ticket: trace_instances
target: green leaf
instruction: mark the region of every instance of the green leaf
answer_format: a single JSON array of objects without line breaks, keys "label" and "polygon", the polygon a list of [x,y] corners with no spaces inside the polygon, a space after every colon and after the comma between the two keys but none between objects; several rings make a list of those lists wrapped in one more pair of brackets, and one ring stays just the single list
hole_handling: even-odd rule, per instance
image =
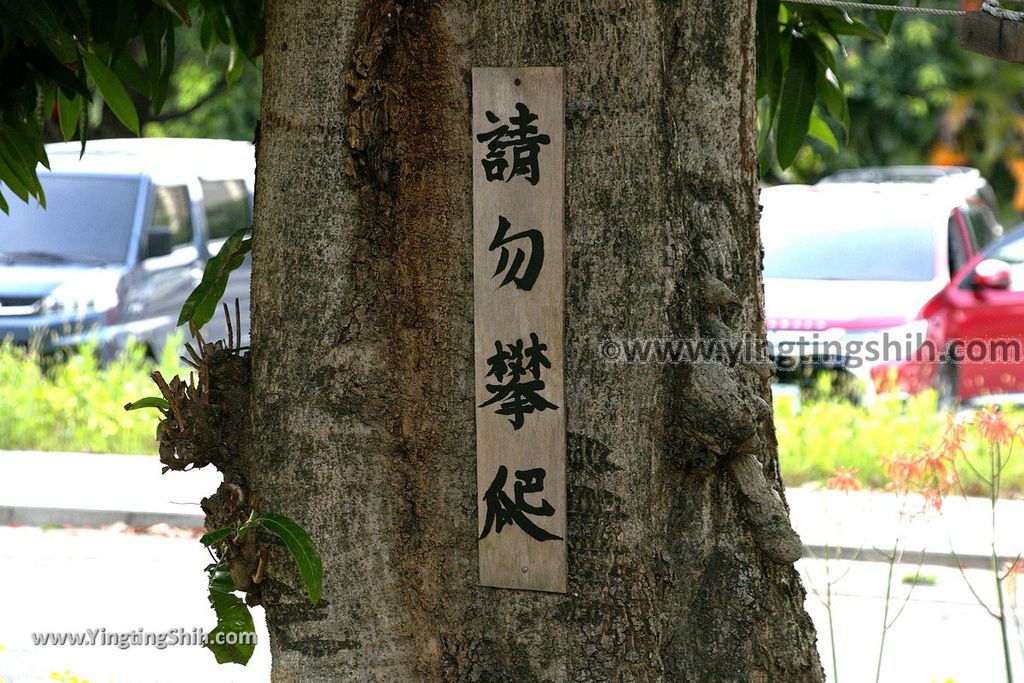
[{"label": "green leaf", "polygon": [[[876,11],[874,14],[876,20],[883,34],[888,35],[890,31],[896,16],[896,12],[884,11]],[[885,0],[880,0],[880,4],[893,4],[893,2]]]},{"label": "green leaf", "polygon": [[225,242],[218,253],[208,261],[204,269],[202,280],[187,298],[182,308],[177,322],[179,326],[191,321],[199,329],[214,316],[218,304],[224,293],[230,273],[240,266],[251,249],[251,240],[244,237],[249,228],[243,228],[232,234]]},{"label": "green leaf", "polygon": [[885,35],[871,28],[859,20],[851,20],[841,23],[832,23],[831,26],[835,33],[841,35],[850,35],[876,41],[885,40]]},{"label": "green leaf", "polygon": [[[255,637],[243,635],[256,633],[251,613],[241,598],[234,594],[234,585],[227,569],[220,565],[211,575],[209,587],[209,600],[217,617],[217,625],[209,634],[206,648],[212,651],[218,663],[236,663],[244,665],[250,660],[255,648]],[[234,645],[216,644],[218,638],[235,641]]]},{"label": "green leaf", "polygon": [[261,514],[254,519],[263,528],[279,537],[285,544],[297,564],[299,572],[313,605],[318,605],[321,595],[323,571],[322,562],[311,539],[305,530],[286,516],[271,514]]},{"label": "green leaf", "polygon": [[779,60],[779,0],[758,0],[756,17],[757,25],[756,48],[757,66],[758,98],[773,90],[771,86]]},{"label": "green leaf", "polygon": [[157,0],[157,2],[163,6],[169,11],[178,16],[187,28],[191,28],[192,24],[191,18],[185,4],[177,0]]},{"label": "green leaf", "polygon": [[827,123],[816,115],[812,115],[809,125],[808,134],[813,137],[825,143],[834,151],[838,153],[839,149],[839,144]]},{"label": "green leaf", "polygon": [[69,63],[75,61],[76,43],[74,36],[65,29],[49,2],[11,2],[6,4],[5,10],[11,13],[26,24],[39,40],[43,41],[58,60],[64,63]]},{"label": "green leaf", "polygon": [[790,166],[803,143],[808,131],[810,116],[816,97],[816,82],[818,67],[813,50],[806,40],[794,38],[790,52],[789,64],[784,78],[781,97],[776,139],[776,153],[780,166],[784,169]]},{"label": "green leaf", "polygon": [[119,79],[125,84],[129,86],[144,96],[149,96],[149,84],[147,76],[142,67],[128,54],[124,54],[112,64],[112,69]]},{"label": "green leaf", "polygon": [[200,542],[205,546],[209,547],[231,536],[236,531],[229,526],[206,533],[200,538]]},{"label": "green leaf", "polygon": [[243,73],[245,64],[245,59],[236,45],[231,45],[229,52],[229,62],[226,74],[226,80],[229,86],[237,82],[241,77]]},{"label": "green leaf", "polygon": [[64,142],[71,140],[77,127],[79,122],[81,103],[81,97],[77,95],[71,98],[65,96],[63,90],[58,90],[58,112],[60,128]]},{"label": "green leaf", "polygon": [[167,400],[161,397],[149,396],[129,403],[124,406],[125,410],[128,411],[146,408],[156,408],[165,411],[169,411],[171,407]]},{"label": "green leaf", "polygon": [[126,127],[137,135],[140,133],[138,115],[128,94],[121,82],[111,69],[105,64],[92,52],[84,52],[84,57],[86,69],[112,112]]},{"label": "green leaf", "polygon": [[849,130],[850,120],[847,100],[841,84],[830,79],[824,70],[819,70],[817,84],[817,94],[824,104],[827,111],[832,116],[841,124],[845,136]]},{"label": "green leaf", "polygon": [[4,150],[0,148],[0,181],[8,186],[16,196],[24,202],[27,202],[30,195],[28,189],[11,167],[9,160],[5,159]]},{"label": "green leaf", "polygon": [[17,194],[19,185],[29,195],[39,198],[41,205],[45,207],[45,202],[42,188],[35,169],[36,164],[35,153],[31,147],[31,143],[26,144],[25,133],[18,130],[13,131],[0,127],[0,175]]}]

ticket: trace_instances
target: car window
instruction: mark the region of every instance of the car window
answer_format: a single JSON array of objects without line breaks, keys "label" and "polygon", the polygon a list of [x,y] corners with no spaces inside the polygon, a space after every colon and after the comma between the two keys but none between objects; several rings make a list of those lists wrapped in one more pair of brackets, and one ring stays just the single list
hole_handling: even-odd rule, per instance
[{"label": "car window", "polygon": [[962,268],[970,258],[970,254],[964,242],[959,222],[955,214],[950,217],[948,224],[948,254],[950,275],[954,274]]},{"label": "car window", "polygon": [[39,179],[45,193],[46,209],[35,200],[23,202],[8,195],[9,213],[0,213],[0,263],[17,260],[122,263],[127,260],[140,188],[139,178],[55,174],[39,173]]},{"label": "car window", "polygon": [[213,181],[201,180],[209,240],[225,239],[239,229],[249,227],[251,220],[248,193],[244,180],[223,180]]},{"label": "car window", "polygon": [[765,278],[820,280],[925,281],[935,278],[935,225],[933,217],[922,215],[919,207],[909,206],[899,212],[863,201],[856,206],[838,206],[826,199],[808,199],[799,203],[766,203],[761,221]]},{"label": "car window", "polygon": [[971,205],[965,210],[969,233],[974,251],[979,251],[996,239],[1000,233],[1000,228],[993,214],[987,207],[980,205]]},{"label": "car window", "polygon": [[[986,255],[986,258],[995,259],[1006,262],[1010,266],[1011,282],[1009,291],[1017,292],[1024,291],[1024,232],[1011,241],[1003,243]],[[974,287],[973,275],[969,274],[960,281],[959,289],[969,290]]]},{"label": "car window", "polygon": [[1024,264],[1024,232],[1020,236],[1013,240],[1009,241],[995,249],[989,256],[1006,262],[1012,265],[1019,265]]},{"label": "car window", "polygon": [[173,248],[192,245],[193,241],[193,226],[188,191],[185,186],[161,186],[156,188],[153,216],[151,224],[151,230],[158,231],[163,230],[171,233]]}]

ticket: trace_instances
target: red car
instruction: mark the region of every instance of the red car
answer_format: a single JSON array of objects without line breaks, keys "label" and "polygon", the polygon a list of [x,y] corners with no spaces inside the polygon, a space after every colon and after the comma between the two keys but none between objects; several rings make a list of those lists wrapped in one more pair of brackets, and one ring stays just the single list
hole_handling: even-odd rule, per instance
[{"label": "red car", "polygon": [[[906,182],[832,182],[815,186],[785,186],[763,190],[762,242],[764,247],[765,306],[770,350],[780,365],[779,382],[796,381],[822,369],[861,378],[868,389],[914,393],[937,386],[947,400],[966,400],[984,393],[1016,391],[1023,378],[1015,374],[1021,363],[1008,357],[999,363],[986,349],[986,362],[956,363],[945,357],[947,351],[963,349],[979,356],[977,342],[1007,337],[1015,327],[1017,337],[1024,337],[1024,315],[1008,319],[1000,303],[1013,298],[1012,269],[989,261],[976,276],[981,252],[1003,232],[992,210],[991,194],[981,177],[956,168],[954,175]],[[1012,262],[1011,254],[999,252],[999,257]],[[999,326],[984,322],[1001,318]]]},{"label": "red car", "polygon": [[[927,322],[927,342],[911,362],[879,366],[871,371],[878,387],[915,393],[930,387],[938,388],[943,399],[953,403],[982,398],[1004,402],[1024,403],[1024,229],[1018,229],[971,258],[953,277],[951,281],[924,305],[918,317]],[[961,228],[968,229],[963,218],[958,215]]]}]

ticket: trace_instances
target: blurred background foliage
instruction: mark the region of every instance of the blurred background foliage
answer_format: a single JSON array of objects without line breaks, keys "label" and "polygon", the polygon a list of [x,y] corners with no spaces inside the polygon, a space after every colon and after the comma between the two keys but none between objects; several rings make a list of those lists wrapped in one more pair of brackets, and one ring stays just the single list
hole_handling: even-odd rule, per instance
[{"label": "blurred background foliage", "polygon": [[[252,140],[259,113],[262,88],[261,58],[233,62],[232,48],[219,42],[204,50],[200,31],[183,26],[174,28],[177,57],[174,70],[170,74],[167,98],[160,111],[156,112],[148,97],[126,85],[138,112],[142,135],[149,137],[221,138],[239,140]],[[134,136],[103,104],[103,100],[97,97],[89,111],[89,139]],[[62,140],[56,117],[46,127],[46,142],[57,142]],[[233,65],[236,70],[229,79],[225,75]]]},{"label": "blurred background foliage", "polygon": [[[842,168],[907,164],[938,164],[975,166],[991,181],[1003,208],[1004,225],[1013,227],[1024,210],[1024,66],[995,60],[959,48],[957,21],[948,17],[897,16],[888,36],[878,40],[841,35],[841,44],[833,37],[824,38],[835,56],[848,100],[849,138],[837,151],[815,138],[801,148],[792,167],[784,172],[776,165],[764,169],[766,182],[813,182],[822,176]],[[841,141],[841,125],[832,119],[826,120]]]}]

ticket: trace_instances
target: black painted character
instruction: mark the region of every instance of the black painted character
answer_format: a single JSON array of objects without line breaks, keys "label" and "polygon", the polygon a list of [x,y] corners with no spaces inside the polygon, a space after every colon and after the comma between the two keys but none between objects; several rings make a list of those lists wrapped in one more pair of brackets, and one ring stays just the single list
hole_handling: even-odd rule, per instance
[{"label": "black painted character", "polygon": [[[544,259],[544,245],[542,232],[533,228],[509,235],[511,224],[507,218],[499,215],[498,228],[489,246],[489,252],[500,248],[499,260],[493,278],[505,271],[505,276],[499,287],[512,283],[519,289],[526,291],[531,290],[540,272]],[[509,265],[510,251],[505,245],[515,241],[524,239],[530,241],[528,261],[527,255],[522,248],[517,247]]]},{"label": "black painted character", "polygon": [[494,377],[498,384],[486,384],[485,387],[493,396],[480,405],[481,408],[496,403],[501,402],[496,414],[512,416],[510,421],[516,431],[521,428],[526,414],[547,409],[558,410],[557,406],[538,394],[546,387],[541,377],[541,368],[551,368],[551,364],[545,353],[547,345],[541,344],[536,333],[530,333],[531,346],[525,349],[522,338],[504,346],[499,340],[495,342],[496,353],[487,360],[489,370],[485,377]]},{"label": "black painted character", "polygon": [[514,499],[510,498],[504,491],[508,473],[507,467],[502,465],[483,497],[486,508],[486,517],[483,531],[479,538],[482,539],[489,534],[493,526],[495,533],[500,533],[506,525],[518,526],[528,535],[537,541],[562,540],[562,537],[553,534],[536,525],[528,516],[540,516],[549,517],[554,514],[554,507],[543,497],[539,506],[532,505],[525,501],[525,494],[542,493],[544,486],[545,469],[541,468],[515,471]]},{"label": "black painted character", "polygon": [[[501,180],[507,181],[516,176],[524,176],[533,186],[539,182],[538,154],[541,146],[551,143],[547,134],[538,134],[538,128],[533,123],[539,117],[531,113],[526,105],[520,102],[515,104],[518,114],[509,118],[509,124],[503,124],[488,132],[478,134],[476,140],[487,143],[488,152],[482,163],[487,181]],[[486,111],[485,116],[490,123],[498,124],[501,119],[491,111]],[[506,175],[509,164],[505,154],[508,148],[512,148],[512,164],[510,172]]]}]

